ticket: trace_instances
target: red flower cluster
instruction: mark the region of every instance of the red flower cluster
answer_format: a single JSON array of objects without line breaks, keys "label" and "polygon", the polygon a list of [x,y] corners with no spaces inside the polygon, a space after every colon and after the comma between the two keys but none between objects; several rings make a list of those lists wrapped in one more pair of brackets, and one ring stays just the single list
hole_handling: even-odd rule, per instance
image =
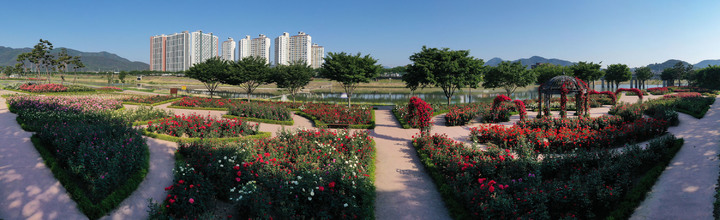
[{"label": "red flower cluster", "polygon": [[445,118],[447,126],[456,126],[465,125],[473,119],[477,117],[481,114],[485,112],[489,112],[491,108],[490,104],[484,103],[472,103],[470,104],[454,105],[450,107],[448,111],[445,115]]},{"label": "red flower cluster", "polygon": [[643,92],[640,90],[636,88],[619,88],[615,93],[616,95],[620,93],[621,92],[632,92],[636,94],[639,98],[639,99],[643,99]]},{"label": "red flower cluster", "polygon": [[252,135],[257,134],[259,128],[258,124],[250,124],[240,119],[227,119],[217,120],[210,118],[205,118],[195,114],[189,116],[181,115],[176,115],[173,117],[162,119],[154,123],[149,121],[147,130],[150,132],[155,132],[177,137],[204,138],[219,138],[238,137],[246,135]]},{"label": "red flower cluster", "polygon": [[526,117],[527,113],[525,103],[521,100],[516,100],[512,101],[514,102],[519,113],[520,119],[520,120],[524,120]]},{"label": "red flower cluster", "polygon": [[702,94],[701,94],[697,92],[679,92],[681,93],[671,94],[667,94],[662,97],[667,99],[671,98],[691,98],[702,97]]},{"label": "red flower cluster", "polygon": [[123,89],[116,87],[100,87],[102,88],[98,88],[95,90],[102,91],[123,91]]},{"label": "red flower cluster", "polygon": [[610,91],[606,91],[600,92],[594,90],[590,90],[589,92],[589,96],[590,95],[604,94],[607,95],[610,99],[611,97],[612,103],[617,103],[617,99],[616,94]]},{"label": "red flower cluster", "polygon": [[19,87],[19,89],[24,91],[41,93],[44,92],[63,92],[67,91],[67,87],[64,86],[59,84],[48,84],[36,85],[24,84]]},{"label": "red flower cluster", "polygon": [[218,108],[227,108],[231,106],[229,105],[234,105],[244,103],[244,102],[238,99],[227,99],[213,98],[191,97],[184,97],[180,100],[172,103],[173,106],[194,107]]},{"label": "red flower cluster", "polygon": [[422,131],[428,131],[432,124],[431,120],[433,113],[433,108],[423,100],[417,97],[411,97],[408,104],[408,108],[409,112],[408,117],[406,120],[412,127],[418,127]]},{"label": "red flower cluster", "polygon": [[301,111],[317,118],[321,121],[328,124],[339,124],[362,125],[370,124],[372,120],[371,111],[371,107],[367,106],[360,106],[354,105],[349,108],[343,105],[316,103],[306,103],[300,107]]},{"label": "red flower cluster", "polygon": [[669,89],[666,87],[657,87],[655,88],[649,88],[648,87],[647,92],[653,95],[662,95],[670,93]]}]

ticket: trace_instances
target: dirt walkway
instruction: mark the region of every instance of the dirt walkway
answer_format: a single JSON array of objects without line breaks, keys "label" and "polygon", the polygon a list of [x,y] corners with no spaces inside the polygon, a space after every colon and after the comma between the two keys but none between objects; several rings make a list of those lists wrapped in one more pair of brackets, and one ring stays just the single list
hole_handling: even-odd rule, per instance
[{"label": "dirt walkway", "polygon": [[720,100],[717,99],[703,119],[697,119],[691,116],[680,113],[680,126],[670,128],[669,132],[680,138],[684,138],[685,143],[655,184],[647,198],[636,210],[631,219],[713,219],[713,205],[715,192],[714,188],[718,178],[719,164],[717,156],[719,152],[720,126]]}]

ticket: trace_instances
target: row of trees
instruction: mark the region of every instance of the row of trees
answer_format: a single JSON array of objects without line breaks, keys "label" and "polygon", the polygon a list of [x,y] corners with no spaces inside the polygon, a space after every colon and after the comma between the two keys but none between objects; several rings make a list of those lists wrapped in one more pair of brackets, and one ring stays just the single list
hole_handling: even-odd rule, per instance
[{"label": "row of trees", "polygon": [[3,67],[0,70],[8,75],[13,74],[21,74],[30,73],[30,70],[34,70],[40,79],[41,70],[45,73],[49,83],[50,79],[50,75],[55,72],[59,72],[61,74],[65,73],[69,68],[73,68],[75,70],[85,67],[79,56],[71,56],[67,53],[67,49],[62,48],[59,53],[55,55],[51,53],[53,46],[51,42],[47,40],[40,39],[38,44],[33,47],[32,51],[19,54],[15,61],[19,62],[14,66]]}]

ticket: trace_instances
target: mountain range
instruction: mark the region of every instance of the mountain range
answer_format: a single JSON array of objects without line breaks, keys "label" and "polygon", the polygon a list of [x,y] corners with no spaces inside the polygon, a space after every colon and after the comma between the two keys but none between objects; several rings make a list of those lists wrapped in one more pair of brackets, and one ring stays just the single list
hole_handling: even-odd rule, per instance
[{"label": "mountain range", "polygon": [[[149,70],[149,64],[142,62],[128,60],[115,54],[103,51],[101,52],[84,52],[67,48],[67,51],[70,56],[80,56],[83,63],[86,67],[78,70],[81,71],[120,71],[143,70]],[[0,46],[0,66],[6,66],[15,65],[17,56],[22,53],[31,52],[33,48],[13,48]],[[61,48],[56,48],[51,51],[52,55],[59,53]]]},{"label": "mountain range", "polygon": [[[529,67],[537,63],[550,63],[556,65],[565,66],[569,66],[574,64],[574,62],[554,58],[550,59],[538,56],[531,56],[533,57],[513,60],[513,62],[521,61],[522,65],[526,65]],[[683,62],[683,64],[687,65],[690,63],[680,60],[675,59],[671,59],[661,63],[648,64],[647,66],[651,68],[652,71],[657,72],[662,72],[666,68],[670,68],[678,62]],[[700,69],[708,66],[709,65],[720,65],[720,59],[715,60],[704,60],[697,63],[693,65],[694,69]],[[496,66],[503,61],[507,61],[500,58],[495,57],[485,62],[485,65],[490,66]]]}]

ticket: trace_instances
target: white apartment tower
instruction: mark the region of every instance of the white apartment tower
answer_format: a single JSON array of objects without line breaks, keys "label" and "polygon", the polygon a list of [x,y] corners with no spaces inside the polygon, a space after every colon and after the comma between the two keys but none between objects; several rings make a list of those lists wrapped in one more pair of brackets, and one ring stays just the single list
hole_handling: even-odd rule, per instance
[{"label": "white apartment tower", "polygon": [[289,63],[289,52],[290,54],[289,45],[290,35],[286,32],[285,31],[283,34],[275,39],[275,64],[278,65],[288,65]]},{"label": "white apartment tower", "polygon": [[303,32],[298,32],[298,35],[290,37],[289,45],[289,62],[296,61],[303,61],[307,64],[312,64],[312,59],[311,55],[312,53],[311,48],[312,44],[311,37]]},{"label": "white apartment tower", "polygon": [[197,63],[201,63],[208,59],[215,57],[219,57],[219,38],[211,33],[207,34],[202,33],[202,31],[192,32],[191,45],[191,66]]},{"label": "white apartment tower", "polygon": [[232,39],[234,38],[229,37],[228,40],[223,42],[222,45],[222,56],[224,60],[233,61],[235,61],[235,54],[236,42]]},{"label": "white apartment tower", "polygon": [[245,38],[242,39],[238,41],[238,60],[240,60],[246,57],[250,56],[250,47],[251,37],[248,35],[246,35]]},{"label": "white apartment tower", "polygon": [[155,71],[164,71],[175,72],[188,70],[193,64],[202,62],[212,57],[218,57],[218,37],[211,34],[204,34],[200,31],[190,33],[187,31],[170,35],[159,35],[151,37],[150,54],[150,70]]},{"label": "white apartment tower", "polygon": [[317,44],[313,44],[312,47],[312,52],[311,61],[312,59],[311,67],[316,69],[321,67],[324,61],[324,57],[325,55],[324,51],[324,47],[320,46]]}]

